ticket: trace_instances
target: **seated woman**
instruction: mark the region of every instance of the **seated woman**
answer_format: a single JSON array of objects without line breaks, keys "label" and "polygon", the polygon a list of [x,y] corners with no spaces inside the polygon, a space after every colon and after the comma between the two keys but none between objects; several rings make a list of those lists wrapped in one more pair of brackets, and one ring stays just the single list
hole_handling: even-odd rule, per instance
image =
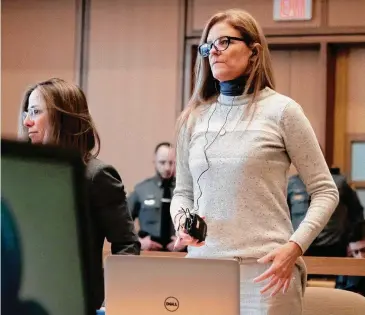
[{"label": "seated woman", "polygon": [[26,91],[21,108],[22,113],[19,131],[19,137],[30,140],[33,144],[49,144],[58,145],[62,147],[77,150],[81,155],[86,166],[86,179],[91,217],[94,245],[91,255],[95,269],[93,282],[94,304],[96,309],[100,308],[104,298],[104,285],[102,263],[102,251],[105,237],[111,244],[112,254],[131,254],[138,255],[140,251],[140,244],[134,228],[133,222],[127,207],[125,189],[117,170],[96,158],[100,150],[100,138],[90,115],[86,98],[82,90],[77,86],[60,79],[54,78],[43,82],[38,83]]}]

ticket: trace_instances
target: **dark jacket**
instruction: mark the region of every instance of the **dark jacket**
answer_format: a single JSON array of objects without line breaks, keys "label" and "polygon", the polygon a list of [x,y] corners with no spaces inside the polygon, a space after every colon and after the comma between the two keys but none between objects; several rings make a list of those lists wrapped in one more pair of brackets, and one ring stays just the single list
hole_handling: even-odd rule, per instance
[{"label": "dark jacket", "polygon": [[338,276],[336,280],[336,288],[354,292],[362,295],[365,296],[365,277],[359,276]]},{"label": "dark jacket", "polygon": [[112,166],[108,165],[97,159],[91,159],[87,165],[86,170],[87,194],[89,199],[89,203],[92,225],[92,230],[93,250],[91,254],[91,258],[95,269],[93,275],[93,286],[95,306],[96,309],[100,308],[104,299],[104,283],[102,254],[105,237],[111,244],[111,248],[112,254],[128,255],[127,254],[139,255],[140,251],[140,244],[134,228],[134,224],[128,210],[124,186],[118,173]]},{"label": "dark jacket", "polygon": [[[345,177],[340,172],[338,168],[331,168],[331,173],[339,191],[340,198],[339,203],[332,216],[327,224],[318,236],[313,242],[311,246],[336,246],[338,245],[347,247],[348,242],[347,238],[352,228],[355,223],[364,219],[363,214],[363,209],[355,191],[348,185]],[[307,192],[305,185],[299,176],[300,175],[294,175],[289,179],[288,190],[288,205],[290,210],[291,218],[294,230],[296,230],[306,215],[310,202],[310,197]]]},{"label": "dark jacket", "polygon": [[[162,203],[163,197],[163,180],[157,175],[147,179],[138,184],[128,198],[128,204],[133,220],[137,218],[139,219],[140,231],[140,238],[149,235],[158,242],[161,234]],[[171,197],[175,186],[175,179],[171,179],[169,183]],[[175,233],[172,223],[171,226],[171,236],[175,234]]]}]

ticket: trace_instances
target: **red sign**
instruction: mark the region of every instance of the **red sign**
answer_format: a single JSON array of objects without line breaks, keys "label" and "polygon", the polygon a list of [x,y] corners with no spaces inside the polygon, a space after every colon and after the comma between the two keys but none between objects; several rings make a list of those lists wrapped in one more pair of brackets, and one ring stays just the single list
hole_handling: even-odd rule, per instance
[{"label": "red sign", "polygon": [[279,20],[303,20],[311,18],[311,12],[312,0],[274,0],[274,19]]}]

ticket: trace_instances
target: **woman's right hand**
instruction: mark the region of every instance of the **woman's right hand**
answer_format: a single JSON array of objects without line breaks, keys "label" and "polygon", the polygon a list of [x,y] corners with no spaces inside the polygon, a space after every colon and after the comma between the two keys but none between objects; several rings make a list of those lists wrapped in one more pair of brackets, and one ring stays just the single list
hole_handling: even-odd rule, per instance
[{"label": "woman's right hand", "polygon": [[180,245],[185,246],[189,246],[200,247],[206,244],[204,243],[206,242],[199,242],[199,240],[192,237],[188,234],[187,233],[186,229],[180,228],[178,232],[177,238],[176,240],[175,247],[177,247]]}]

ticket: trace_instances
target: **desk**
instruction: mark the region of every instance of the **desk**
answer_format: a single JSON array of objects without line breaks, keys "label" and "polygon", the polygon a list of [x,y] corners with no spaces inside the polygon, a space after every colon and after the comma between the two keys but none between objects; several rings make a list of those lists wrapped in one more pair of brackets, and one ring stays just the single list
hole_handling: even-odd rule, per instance
[{"label": "desk", "polygon": [[[365,276],[365,259],[345,258],[321,257],[317,257],[303,256],[303,258],[307,267],[308,274],[327,275],[338,275],[361,276]],[[172,257],[181,258],[185,257],[186,253],[184,252],[166,252],[146,251],[142,251],[140,255],[145,256]],[[111,253],[109,249],[105,249],[103,253],[104,258]]]}]

